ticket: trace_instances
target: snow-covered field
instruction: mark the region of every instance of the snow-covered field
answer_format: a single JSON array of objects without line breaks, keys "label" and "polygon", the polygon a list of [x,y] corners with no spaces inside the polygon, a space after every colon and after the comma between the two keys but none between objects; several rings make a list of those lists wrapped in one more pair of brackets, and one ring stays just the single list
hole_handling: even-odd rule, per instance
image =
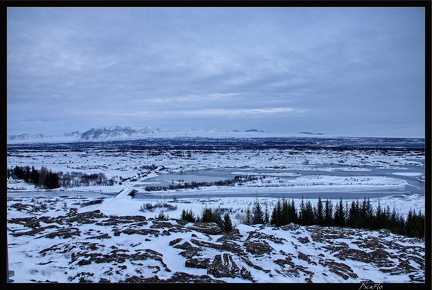
[{"label": "snow-covered field", "polygon": [[[13,147],[8,150],[7,162],[8,168],[28,165],[40,169],[43,165],[54,172],[81,172],[87,174],[104,173],[107,178],[117,181],[114,186],[60,188],[55,190],[81,191],[84,195],[90,191],[104,193],[115,193],[119,191],[121,181],[127,182],[138,191],[137,199],[184,197],[250,197],[299,198],[303,197],[316,199],[319,195],[323,198],[350,200],[356,198],[372,197],[372,202],[377,202],[378,197],[389,200],[391,196],[399,196],[394,200],[413,199],[411,195],[418,196],[424,195],[424,182],[419,182],[418,177],[424,177],[424,154],[417,151],[348,150],[344,151],[328,149],[303,150],[299,149],[250,149],[202,150],[198,149],[166,150],[155,148],[144,150],[109,147],[105,148],[90,146],[79,149],[59,146],[49,150],[37,147]],[[195,181],[210,181],[231,179],[235,176],[255,175],[257,179],[232,186],[201,186],[197,189],[180,189],[147,192],[144,188],[149,185],[160,186],[174,185]],[[412,204],[408,202],[398,209],[405,214],[411,208],[424,212],[424,196]],[[37,191],[35,186],[12,182],[8,183],[8,189],[30,190]],[[390,202],[390,206],[397,205]]]},{"label": "snow-covered field", "polygon": [[[232,282],[372,282],[376,283],[424,281],[424,240],[401,237],[384,231],[370,231],[342,229],[320,229],[320,235],[328,235],[327,240],[315,238],[316,232],[312,227],[275,228],[243,225],[242,221],[246,207],[251,209],[256,199],[271,211],[279,198],[293,199],[298,206],[303,195],[315,204],[318,196],[330,199],[335,205],[342,197],[345,203],[368,196],[373,206],[389,207],[404,215],[410,210],[425,212],[424,183],[416,179],[424,176],[424,155],[414,150],[404,151],[311,149],[241,149],[231,148],[223,150],[177,149],[165,149],[151,148],[146,150],[91,146],[78,148],[56,146],[49,150],[38,147],[12,147],[8,148],[7,167],[32,166],[38,169],[44,166],[55,172],[104,173],[107,178],[117,181],[114,186],[62,187],[52,190],[39,189],[22,181],[8,180],[7,201],[9,268],[15,272],[14,282],[78,282],[82,279],[93,282],[107,281],[111,282],[141,280],[157,276],[160,281],[189,282],[210,279]],[[269,247],[267,253],[241,253],[221,247],[222,234],[208,234],[198,230],[190,223],[174,231],[183,210],[192,210],[197,216],[207,207],[222,208],[228,212],[239,235],[233,242],[246,249],[249,242],[257,243],[263,239],[253,238],[253,233],[260,233]],[[174,246],[186,242],[201,247],[201,254],[193,259],[208,258],[215,263],[219,254],[246,270],[219,277],[207,267],[186,267],[193,260]],[[229,186],[203,186],[193,189],[146,191],[146,185],[183,184],[191,179],[211,181],[236,177],[254,175],[257,179]],[[150,230],[158,227],[156,218],[162,212],[169,216],[171,225],[157,233],[124,234],[132,228]],[[129,258],[101,263],[95,261],[116,252],[133,254],[152,253],[153,257]],[[128,228],[120,222],[111,226],[104,226],[107,217],[127,217],[145,217],[146,222],[129,221]],[[91,222],[67,221],[67,217],[96,211],[102,214]],[[351,254],[361,251],[366,256],[385,249],[382,260],[369,263]],[[155,206],[152,211],[145,208],[145,204],[160,205],[167,203],[173,205],[175,209]],[[186,272],[193,276],[174,280],[173,275]],[[64,236],[55,234],[68,228],[77,230]],[[361,246],[368,240],[379,241],[373,246]],[[139,193],[133,198],[127,194],[134,188]],[[32,220],[39,225],[33,228],[28,223]],[[45,217],[58,218],[57,223]],[[310,242],[302,243],[306,236]],[[406,270],[397,272],[398,267]],[[34,229],[30,235],[28,228]],[[81,260],[75,255],[83,255]]]}]

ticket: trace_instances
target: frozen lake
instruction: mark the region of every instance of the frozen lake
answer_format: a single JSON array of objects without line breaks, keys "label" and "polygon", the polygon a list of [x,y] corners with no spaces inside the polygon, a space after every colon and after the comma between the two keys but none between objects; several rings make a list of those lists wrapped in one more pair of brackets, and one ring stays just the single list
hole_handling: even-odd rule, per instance
[{"label": "frozen lake", "polygon": [[[135,198],[160,197],[179,194],[183,197],[188,197],[207,196],[211,194],[217,194],[212,191],[202,190],[194,190],[193,193],[184,192],[180,193],[164,193],[142,192],[146,185],[154,185],[167,186],[171,184],[198,182],[214,182],[222,180],[232,179],[237,175],[253,175],[271,177],[276,177],[282,182],[292,181],[293,186],[276,190],[265,187],[253,187],[248,190],[241,191],[233,188],[219,189],[217,195],[222,197],[229,197],[236,193],[246,196],[289,197],[298,198],[304,197],[307,198],[327,198],[331,199],[343,197],[351,199],[367,197],[380,197],[392,195],[411,194],[424,194],[425,190],[425,184],[417,179],[420,176],[424,175],[424,168],[417,166],[407,166],[402,169],[396,169],[378,168],[370,166],[355,167],[341,166],[321,165],[317,171],[312,167],[307,170],[258,170],[254,169],[240,170],[239,169],[233,170],[229,169],[223,170],[201,170],[178,173],[169,173],[150,178],[146,180],[145,184],[137,186],[140,192]],[[338,186],[312,186],[308,187],[304,186],[294,186],[298,177],[310,177],[314,179],[325,179],[329,177],[348,177],[353,180],[377,177],[384,177],[401,180],[406,182],[406,184],[397,188],[390,186],[387,189],[385,186],[369,187],[366,188],[350,186],[348,182],[342,183]]]}]

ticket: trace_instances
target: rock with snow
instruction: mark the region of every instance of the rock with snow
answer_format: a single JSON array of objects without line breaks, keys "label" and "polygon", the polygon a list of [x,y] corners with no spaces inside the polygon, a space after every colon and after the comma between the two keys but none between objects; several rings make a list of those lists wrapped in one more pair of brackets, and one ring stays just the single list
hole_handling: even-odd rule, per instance
[{"label": "rock with snow", "polygon": [[[289,225],[280,227],[239,224],[229,233],[216,229],[217,225],[213,223],[192,223],[177,219],[162,220],[136,215],[108,215],[103,212],[101,204],[86,206],[92,198],[78,197],[56,197],[56,203],[50,198],[39,198],[37,202],[49,202],[52,209],[57,208],[56,215],[48,216],[48,209],[33,206],[34,201],[30,198],[8,199],[8,237],[9,265],[15,272],[15,282],[106,283],[143,283],[147,282],[164,283],[191,283],[195,282],[216,283],[290,282],[307,283],[348,282],[352,283],[425,282],[425,239],[412,238],[396,235],[384,230],[376,231],[349,228]],[[81,208],[70,207],[68,211],[64,207],[65,201],[70,204],[82,204]]]}]

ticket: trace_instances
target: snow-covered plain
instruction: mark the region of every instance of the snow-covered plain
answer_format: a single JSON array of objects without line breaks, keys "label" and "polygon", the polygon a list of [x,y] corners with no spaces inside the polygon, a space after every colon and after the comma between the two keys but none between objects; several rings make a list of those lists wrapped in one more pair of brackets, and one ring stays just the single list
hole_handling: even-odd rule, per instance
[{"label": "snow-covered plain", "polygon": [[[7,167],[23,166],[46,167],[54,172],[102,173],[116,181],[116,185],[61,188],[50,190],[39,189],[20,181],[8,181],[7,201],[9,268],[16,272],[12,279],[16,282],[97,282],[142,281],[157,276],[160,281],[184,281],[173,277],[175,273],[188,273],[187,283],[206,279],[236,283],[253,282],[368,282],[380,283],[424,281],[424,240],[407,238],[384,231],[374,231],[327,228],[318,229],[324,239],[316,238],[317,228],[293,226],[284,228],[268,226],[249,226],[242,224],[246,208],[252,208],[257,200],[271,211],[279,198],[293,199],[298,206],[302,196],[316,204],[317,195],[330,199],[335,205],[341,197],[346,203],[369,196],[373,206],[389,207],[404,215],[410,210],[425,212],[424,184],[416,179],[424,175],[424,153],[414,150],[334,150],[330,148],[310,149],[245,149],[229,148],[222,150],[171,148],[129,149],[112,147],[88,146],[79,147],[61,146],[46,148],[42,146],[10,146],[8,150]],[[221,246],[224,234],[208,234],[189,223],[177,231],[172,230],[178,223],[182,210],[192,210],[196,216],[208,207],[221,209],[229,213],[240,238],[232,242],[244,245],[265,241],[271,250],[264,253],[239,254]],[[197,259],[208,258],[215,263],[216,256],[221,255],[245,271],[234,271],[234,275],[217,275],[205,267],[186,266],[189,260],[176,245],[187,243],[202,247]],[[189,176],[193,179],[225,178],[236,175],[254,175],[261,178],[231,186],[202,186],[197,189],[146,191],[146,185],[182,184]],[[159,228],[157,217],[162,212],[170,218],[165,230],[150,234],[124,234],[132,228],[149,230]],[[110,262],[94,262],[115,253],[141,254],[145,252],[150,257],[114,259]],[[382,260],[369,262],[349,254],[361,250],[363,255],[373,255],[382,250],[387,251]],[[66,221],[68,217],[95,212],[105,215],[94,218],[92,222]],[[145,217],[146,221],[129,220],[127,226],[120,222],[107,226],[107,217]],[[28,223],[31,219],[40,225],[30,234]],[[76,229],[75,234],[54,235],[69,228]],[[127,194],[134,188],[139,193],[133,198]],[[163,208],[164,204],[174,205],[174,209]],[[375,241],[373,246],[364,246],[367,241]],[[154,206],[152,210],[146,209],[146,203]],[[57,222],[50,221],[47,217],[58,218]]]}]

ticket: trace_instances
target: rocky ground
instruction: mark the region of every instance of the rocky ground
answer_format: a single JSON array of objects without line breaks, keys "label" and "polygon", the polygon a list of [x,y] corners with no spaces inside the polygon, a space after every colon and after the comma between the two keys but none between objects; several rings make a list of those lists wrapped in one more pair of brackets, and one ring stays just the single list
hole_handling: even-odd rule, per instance
[{"label": "rocky ground", "polygon": [[237,225],[231,233],[225,233],[214,223],[190,223],[177,219],[159,220],[139,215],[121,216],[109,216],[98,210],[85,211],[72,207],[63,213],[49,216],[43,210],[23,201],[8,202],[8,212],[15,212],[20,214],[8,215],[9,268],[15,272],[14,281],[19,282],[75,282],[108,283],[167,282],[181,283],[200,282],[218,283],[281,282],[339,282],[346,283],[425,282],[425,247],[423,239],[416,239],[395,235],[387,231],[370,231],[346,228],[290,225],[281,227]]}]

